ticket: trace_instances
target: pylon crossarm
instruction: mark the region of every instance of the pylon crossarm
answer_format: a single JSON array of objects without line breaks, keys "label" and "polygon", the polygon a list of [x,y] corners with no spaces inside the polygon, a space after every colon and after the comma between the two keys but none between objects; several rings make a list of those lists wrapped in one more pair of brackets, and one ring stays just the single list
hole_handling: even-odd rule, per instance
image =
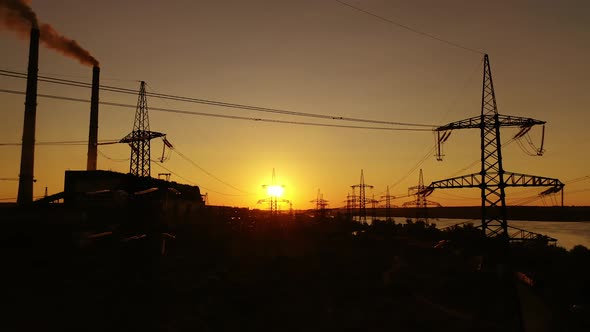
[{"label": "pylon crossarm", "polygon": [[480,116],[477,116],[454,122],[452,122],[446,125],[438,127],[439,128],[434,129],[434,131],[445,131],[457,129],[459,129],[480,128],[481,118]]},{"label": "pylon crossarm", "polygon": [[[504,115],[498,114],[498,121],[501,127],[531,127],[535,125],[542,125],[546,123],[545,121],[538,120],[530,118],[515,116]],[[482,118],[481,116],[476,116],[469,118],[463,120],[452,122],[443,126],[438,127],[433,130],[435,131],[447,131],[457,129],[466,129],[481,128]],[[493,120],[495,114],[488,114],[484,116],[484,121],[484,122],[493,125],[495,121],[485,121],[486,120]]]},{"label": "pylon crossarm", "polygon": [[549,242],[555,242],[558,240],[543,234],[532,232],[527,230],[512,226],[508,226],[509,236],[510,240],[513,241],[537,240],[545,240]]},{"label": "pylon crossarm", "polygon": [[428,200],[423,201],[425,202],[427,206],[431,206],[442,207],[442,205],[440,203]]},{"label": "pylon crossarm", "polygon": [[565,185],[559,180],[554,178],[550,178],[509,172],[504,172],[504,182],[507,187],[551,187],[550,189],[546,190],[549,193],[555,193],[561,191]]},{"label": "pylon crossarm", "polygon": [[424,192],[425,187],[424,185],[420,186],[416,186],[410,187],[408,189],[408,195],[413,195],[420,194],[423,190]]},{"label": "pylon crossarm", "polygon": [[472,174],[466,175],[433,182],[427,187],[424,190],[424,192],[431,192],[435,189],[465,188],[479,188],[481,185],[481,175],[478,173],[474,173]]},{"label": "pylon crossarm", "polygon": [[159,132],[149,131],[135,131],[130,133],[120,140],[119,143],[129,143],[139,141],[150,140],[156,138],[165,136],[165,134]]},{"label": "pylon crossarm", "polygon": [[542,125],[547,122],[530,118],[514,116],[504,115],[498,114],[498,121],[501,127],[531,127],[535,125]]}]

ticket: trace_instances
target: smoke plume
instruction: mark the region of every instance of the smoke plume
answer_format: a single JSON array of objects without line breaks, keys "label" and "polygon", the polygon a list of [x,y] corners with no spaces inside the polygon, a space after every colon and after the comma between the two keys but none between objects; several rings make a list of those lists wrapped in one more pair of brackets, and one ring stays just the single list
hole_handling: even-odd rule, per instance
[{"label": "smoke plume", "polygon": [[40,24],[40,36],[42,44],[48,48],[53,49],[65,55],[76,59],[82,64],[90,66],[98,66],[98,62],[88,51],[84,49],[74,40],[65,37],[59,34],[53,27],[48,24]]},{"label": "smoke plume", "polygon": [[43,45],[67,56],[76,59],[82,64],[90,66],[98,66],[99,62],[86,50],[81,47],[76,41],[68,38],[60,34],[49,24],[39,24],[37,16],[30,6],[29,1],[23,0],[0,0],[0,31],[4,28],[15,32],[22,38],[27,39],[32,27],[40,29],[40,38]]}]

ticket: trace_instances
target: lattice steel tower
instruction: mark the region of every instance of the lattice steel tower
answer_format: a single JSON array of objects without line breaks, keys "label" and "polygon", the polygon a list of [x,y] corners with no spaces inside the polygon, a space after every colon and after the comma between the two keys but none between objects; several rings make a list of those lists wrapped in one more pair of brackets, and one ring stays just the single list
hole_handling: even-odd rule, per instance
[{"label": "lattice steel tower", "polygon": [[271,184],[262,185],[262,189],[267,189],[268,198],[262,199],[258,201],[258,204],[263,203],[269,203],[271,215],[277,215],[279,211],[279,203],[287,203],[291,204],[290,200],[283,199],[279,199],[282,194],[285,186],[276,183],[275,169],[273,167],[272,174]]},{"label": "lattice steel tower", "polygon": [[150,177],[151,172],[150,167],[150,142],[152,139],[165,136],[165,134],[157,132],[150,131],[149,118],[145,86],[145,82],[141,81],[133,128],[132,132],[119,141],[122,143],[127,143],[131,146],[130,169],[130,173],[139,177]]},{"label": "lattice steel tower", "polygon": [[392,205],[391,204],[391,200],[397,198],[395,197],[396,196],[390,195],[390,191],[389,186],[387,186],[386,191],[386,195],[380,197],[385,201],[386,215],[386,220],[388,221],[392,221],[391,210]]},{"label": "lattice steel tower", "polygon": [[427,199],[429,193],[425,190],[426,188],[424,181],[423,170],[420,168],[418,186],[408,187],[408,195],[414,195],[416,196],[415,200],[406,202],[401,205],[404,207],[414,207],[418,209],[418,211],[422,210],[421,212],[425,215],[425,211],[428,206],[432,206],[441,207],[441,205],[437,202],[431,201]]},{"label": "lattice steel tower", "polygon": [[311,203],[315,203],[316,207],[316,212],[319,217],[325,217],[326,213],[326,208],[329,204],[328,203],[329,201],[324,199],[323,197],[323,193],[320,192],[320,189],[318,189],[316,199],[310,201]]},{"label": "lattice steel tower", "polygon": [[[491,237],[500,236],[509,239],[506,208],[505,187],[517,187],[540,186],[552,187],[545,192],[555,193],[562,190],[564,185],[557,179],[508,172],[503,169],[500,133],[500,127],[519,127],[526,130],[535,125],[545,125],[544,121],[515,116],[502,115],[498,114],[488,54],[484,54],[483,84],[481,108],[481,115],[445,125],[435,129],[438,140],[437,159],[442,160],[442,145],[448,138],[453,129],[480,129],[481,135],[481,172],[434,182],[423,190],[428,193],[437,188],[481,188],[482,216],[482,228],[485,235]],[[542,148],[537,153],[542,154]]]},{"label": "lattice steel tower", "polygon": [[366,205],[367,201],[366,194],[366,188],[373,188],[373,186],[371,185],[365,184],[363,170],[361,169],[360,183],[356,185],[351,186],[352,189],[359,188],[358,204],[359,218],[361,222],[366,222]]}]

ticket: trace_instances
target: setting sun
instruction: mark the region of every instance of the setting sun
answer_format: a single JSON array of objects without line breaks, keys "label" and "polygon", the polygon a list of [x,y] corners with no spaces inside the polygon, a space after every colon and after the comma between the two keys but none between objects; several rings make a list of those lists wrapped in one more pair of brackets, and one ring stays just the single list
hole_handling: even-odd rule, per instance
[{"label": "setting sun", "polygon": [[280,185],[272,185],[267,187],[267,192],[269,196],[274,197],[281,197],[284,192],[284,187]]}]

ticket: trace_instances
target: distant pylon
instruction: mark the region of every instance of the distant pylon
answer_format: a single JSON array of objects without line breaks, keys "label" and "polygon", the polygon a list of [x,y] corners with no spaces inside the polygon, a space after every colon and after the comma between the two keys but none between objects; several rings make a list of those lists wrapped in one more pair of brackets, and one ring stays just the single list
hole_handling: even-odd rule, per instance
[{"label": "distant pylon", "polygon": [[371,203],[371,212],[372,220],[374,223],[377,219],[377,205],[379,202],[379,200],[376,200],[373,193],[371,200],[370,198],[369,202]]},{"label": "distant pylon", "polygon": [[428,206],[434,206],[438,207],[442,206],[438,202],[430,201],[426,198],[430,193],[426,191],[426,187],[424,184],[423,171],[424,170],[420,169],[419,176],[419,180],[418,185],[408,188],[408,195],[414,195],[415,199],[412,201],[406,202],[401,205],[404,207],[411,207],[416,208],[416,218],[423,218],[428,219]]},{"label": "distant pylon", "polygon": [[139,177],[150,177],[151,175],[150,142],[152,139],[165,136],[165,134],[157,132],[150,131],[149,118],[145,86],[145,82],[141,80],[140,88],[135,116],[134,124],[132,132],[119,141],[122,143],[127,143],[131,146],[130,169],[130,173]]},{"label": "distant pylon", "polygon": [[259,200],[258,203],[269,203],[271,215],[275,215],[278,214],[278,201],[283,202],[290,203],[290,201],[282,199],[279,199],[280,194],[281,195],[285,185],[277,185],[276,180],[275,170],[273,167],[272,174],[271,184],[262,185],[262,188],[267,189],[267,193],[270,197],[263,199]]},{"label": "distant pylon", "polygon": [[423,170],[420,168],[419,177],[419,181],[417,186],[409,187],[408,190],[408,195],[415,195],[415,200],[403,203],[402,207],[414,207],[420,209],[426,209],[428,205],[440,207],[441,205],[437,202],[427,200],[426,196],[430,193],[426,191],[426,187],[424,184]]},{"label": "distant pylon", "polygon": [[350,192],[348,192],[346,198],[345,202],[346,204],[346,209],[347,217],[351,219],[352,218],[353,210],[353,203],[355,199],[355,196],[350,194]]},{"label": "distant pylon", "polygon": [[323,194],[320,191],[320,189],[318,189],[317,196],[318,197],[314,200],[309,201],[316,204],[316,212],[318,216],[323,217],[324,217],[326,212],[326,208],[328,205],[328,201],[323,198]]},{"label": "distant pylon", "polygon": [[391,195],[390,196],[390,191],[389,186],[387,186],[386,193],[386,195],[385,196],[381,196],[381,198],[385,200],[386,215],[386,219],[387,221],[391,221],[392,220],[391,211],[391,200],[396,198],[395,196]]},{"label": "distant pylon", "polygon": [[360,183],[356,185],[351,186],[351,188],[356,189],[354,188],[359,188],[358,204],[358,208],[359,220],[361,223],[366,223],[366,216],[367,218],[366,209],[366,205],[367,201],[366,194],[366,188],[371,188],[372,190],[373,186],[371,185],[365,184],[364,175],[364,173],[362,169],[361,170]]}]

